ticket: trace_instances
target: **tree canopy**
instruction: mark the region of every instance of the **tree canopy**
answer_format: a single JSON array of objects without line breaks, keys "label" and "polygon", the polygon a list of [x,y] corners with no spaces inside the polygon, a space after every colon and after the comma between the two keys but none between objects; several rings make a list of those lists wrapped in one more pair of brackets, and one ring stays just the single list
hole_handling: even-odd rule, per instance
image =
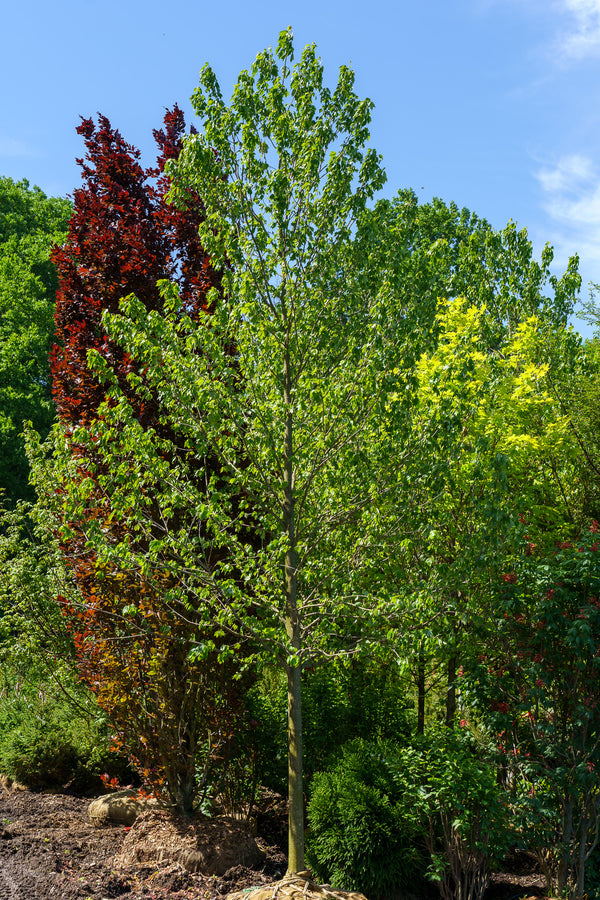
[{"label": "tree canopy", "polygon": [[49,367],[49,355],[54,339],[54,312],[57,277],[50,259],[52,247],[64,239],[72,208],[69,201],[58,198],[49,198],[38,188],[31,188],[27,181],[16,182],[4,177],[0,179],[0,490],[12,506],[18,499],[33,497],[28,482],[29,468],[21,435],[24,421],[31,421],[42,437],[47,434],[54,418]]},{"label": "tree canopy", "polygon": [[[582,896],[585,864],[597,841],[600,801],[592,774],[600,761],[596,708],[598,544],[597,340],[584,344],[567,325],[581,281],[574,256],[561,276],[552,274],[552,247],[537,260],[527,233],[511,222],[501,231],[454,203],[419,204],[412,190],[374,202],[385,181],[381,158],[368,144],[372,102],[357,97],[352,70],[343,66],[331,88],[312,44],[296,60],[290,29],[239,78],[227,103],[208,64],[192,99],[202,130],[185,135],[179,111],[168,112],[155,168],[147,169],[106,119],[81,122],[88,153],[66,243],[52,255],[59,271],[58,338],[52,362],[58,421],[48,442],[30,444],[41,508],[50,510],[77,590],[58,600],[74,638],[80,672],[118,726],[123,745],[157,789],[162,777],[174,802],[186,813],[194,809],[202,734],[230,736],[241,720],[241,686],[254,678],[264,686],[278,666],[287,696],[288,867],[293,872],[304,869],[303,701],[315,698],[311,679],[353,683],[381,660],[396,667],[396,686],[412,675],[416,687],[414,729],[401,753],[378,741],[330,756],[340,809],[360,795],[363,810],[412,805],[385,818],[394,842],[400,820],[429,833],[421,840],[446,898],[483,895],[491,858],[527,831],[552,884]],[[336,868],[361,859],[362,845],[342,856],[330,822]],[[382,799],[374,759],[393,785]],[[410,791],[397,771],[399,759],[411,768]],[[534,774],[543,786],[539,802],[528,795]],[[375,780],[355,791],[359,770]],[[507,806],[518,825],[507,825]]]}]

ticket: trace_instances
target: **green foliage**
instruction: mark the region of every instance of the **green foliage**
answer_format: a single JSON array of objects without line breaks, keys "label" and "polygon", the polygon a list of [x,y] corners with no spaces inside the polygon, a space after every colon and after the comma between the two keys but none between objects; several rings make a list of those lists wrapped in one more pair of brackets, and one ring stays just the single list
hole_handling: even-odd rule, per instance
[{"label": "green foliage", "polygon": [[[334,766],[315,777],[311,808],[311,852],[316,871],[345,887],[358,887],[377,899],[408,884],[425,865],[417,850],[421,839],[430,854],[429,871],[447,899],[480,900],[491,865],[508,840],[506,810],[488,751],[459,731],[407,748],[355,743],[337,760],[340,745],[352,737],[388,739],[407,732],[403,680],[397,671],[366,664],[333,665],[334,657],[384,643],[448,664],[450,697],[465,632],[480,645],[497,640],[490,581],[515,551],[519,512],[527,508],[532,520],[528,546],[546,547],[598,503],[597,426],[597,346],[583,359],[565,327],[580,282],[574,257],[561,279],[550,275],[551,247],[536,262],[528,235],[511,224],[497,233],[485,221],[438,201],[420,207],[412,191],[367,208],[386,179],[379,158],[367,145],[372,103],[355,95],[352,71],[344,66],[330,89],[313,45],[295,62],[290,29],[239,76],[229,105],[208,65],[193,99],[204,130],[187,138],[182,155],[167,165],[175,205],[201,195],[200,239],[223,275],[195,321],[175,285],[162,281],[160,302],[151,307],[132,294],[105,312],[101,327],[127,364],[120,381],[103,353],[83,343],[78,362],[101,388],[92,421],[67,432],[56,428],[44,463],[34,449],[38,477],[63,526],[61,538],[85,549],[89,596],[64,605],[75,623],[108,604],[104,640],[93,642],[88,629],[73,629],[79,652],[107,703],[131,726],[131,697],[157,723],[154,699],[162,690],[173,703],[156,734],[181,733],[175,681],[187,663],[209,663],[228,677],[239,662],[260,661],[263,679],[250,696],[257,724],[248,748],[231,743],[218,762],[232,762],[231,777],[209,777],[231,807],[254,793],[257,775],[280,787],[287,753],[290,802],[290,870],[303,869],[302,732],[311,767]],[[539,802],[529,804],[531,835],[538,829],[547,850],[574,780],[591,786],[597,726],[580,736],[591,721],[571,679],[540,674],[538,662],[507,679],[524,690],[529,712],[534,695],[540,707]],[[551,610],[558,626],[545,632],[553,656],[568,659],[579,685],[597,676],[592,616],[570,611],[565,636],[563,609]],[[17,718],[6,751],[9,761],[30,739]],[[134,691],[117,693],[120,672],[142,671]],[[180,758],[185,745],[169,739],[153,756]],[[570,770],[564,760],[568,743],[587,748]],[[531,597],[521,595],[518,615],[541,615]],[[582,416],[566,415],[581,385],[585,390]],[[189,705],[218,715],[199,688]],[[6,605],[2,626],[7,642],[17,630]],[[553,717],[567,698],[561,745]],[[559,561],[556,597],[573,574]],[[187,758],[195,768],[202,754],[193,734]],[[11,561],[11,574],[32,585],[30,575]],[[413,607],[412,636],[398,628]],[[159,410],[150,428],[141,421],[147,408]],[[186,642],[172,643],[184,621]],[[512,660],[515,636],[501,650]],[[133,645],[120,657],[125,632]],[[516,743],[525,746],[521,720]],[[529,786],[532,770],[519,770]]]},{"label": "green foliage", "polygon": [[428,876],[438,882],[444,900],[481,900],[488,883],[491,864],[502,858],[511,840],[508,807],[504,794],[497,782],[496,767],[488,746],[474,740],[467,731],[450,731],[416,746],[403,749],[397,754],[395,778],[404,788],[403,801],[405,814],[421,825],[425,832],[430,861]]},{"label": "green foliage", "polygon": [[64,570],[57,542],[49,536],[44,516],[40,510],[20,502],[15,509],[3,510],[0,531],[0,770],[33,787],[55,786],[70,782],[72,787],[84,790],[101,788],[100,775],[106,772],[113,777],[127,777],[127,760],[110,750],[110,740],[106,721],[89,692],[80,682],[76,668],[72,642],[56,599],[57,592],[74,599],[76,592]]},{"label": "green foliage", "polygon": [[43,719],[26,722],[5,736],[0,747],[0,769],[31,789],[38,789],[61,786],[72,780],[77,766],[77,752],[69,738],[53,729],[51,722]]},{"label": "green foliage", "polygon": [[[372,659],[359,657],[351,660],[339,659],[306,669],[302,675],[303,697],[303,739],[305,751],[305,777],[309,785],[316,772],[325,770],[339,760],[342,746],[355,739],[393,741],[407,740],[411,730],[412,704],[407,701],[408,684],[406,676],[391,659],[375,663]],[[252,732],[257,749],[257,760],[261,783],[281,793],[286,793],[287,757],[285,674],[276,668],[264,667],[248,695],[248,714],[253,723]]]},{"label": "green foliage", "polygon": [[572,529],[581,504],[576,442],[564,408],[556,394],[554,382],[557,373],[572,367],[580,349],[576,335],[557,326],[549,312],[524,318],[524,308],[515,309],[510,327],[499,325],[493,344],[489,335],[491,309],[478,304],[472,296],[439,301],[434,326],[437,340],[414,366],[413,433],[420,438],[419,454],[407,466],[411,478],[407,488],[408,513],[414,526],[390,557],[389,573],[419,597],[419,616],[427,627],[415,633],[415,658],[419,658],[422,672],[433,667],[433,659],[447,667],[446,719],[455,719],[456,673],[469,656],[477,655],[494,612],[490,583],[497,581],[519,534],[518,515],[526,510],[533,523],[530,540],[537,543],[555,539],[558,532]]},{"label": "green foliage", "polygon": [[11,776],[32,789],[63,786],[68,783],[71,788],[83,791],[99,791],[102,785],[100,776],[105,773],[120,780],[129,776],[126,759],[111,750],[109,730],[89,693],[77,683],[69,669],[58,660],[44,660],[40,648],[15,640],[12,645],[1,647],[0,655],[0,771]]},{"label": "green foliage", "polygon": [[[200,660],[210,653],[239,661],[242,647],[285,668],[289,693],[290,814],[294,824],[289,864],[292,871],[302,870],[301,696],[300,669],[312,660],[355,649],[378,616],[372,590],[365,596],[361,577],[372,548],[363,546],[364,524],[382,491],[395,489],[399,464],[398,443],[391,454],[388,439],[401,418],[385,402],[391,364],[399,352],[381,295],[364,296],[361,273],[347,252],[358,218],[385,178],[378,155],[367,147],[372,103],[355,95],[352,71],[343,66],[332,90],[324,84],[323,65],[310,45],[295,64],[290,31],[282,33],[277,50],[266,50],[239,76],[229,106],[224,102],[213,71],[205,66],[193,101],[204,131],[187,139],[178,161],[168,164],[174,202],[186,204],[196,190],[206,217],[198,232],[214,266],[223,266],[221,287],[209,294],[210,313],[192,322],[175,286],[163,283],[164,315],[148,310],[138,297],[125,298],[117,315],[104,313],[102,327],[132,363],[124,391],[100,352],[89,350],[87,363],[106,387],[107,398],[88,427],[74,430],[79,477],[72,478],[73,456],[65,451],[64,435],[57,428],[53,448],[66,539],[73,538],[68,522],[85,523],[85,546],[104,571],[126,571],[153,590],[167,606],[198,626],[199,637],[191,655]],[[136,410],[155,397],[160,409],[160,427],[144,429]],[[107,541],[107,515],[113,524]]]},{"label": "green foliage", "polygon": [[404,788],[393,775],[389,762],[390,748],[360,740],[345,746],[343,755],[334,768],[316,775],[313,781],[308,810],[307,854],[309,863],[319,878],[345,890],[358,890],[377,900],[414,890],[416,882],[424,876],[425,862],[418,845],[424,843],[424,835],[415,821],[400,804]]},{"label": "green foliage", "polygon": [[261,784],[285,795],[287,788],[287,773],[288,755],[286,722],[287,704],[285,674],[281,669],[265,666],[261,670],[256,682],[247,694],[248,713],[252,721],[256,723],[256,738],[258,746],[258,765]]},{"label": "green foliage", "polygon": [[371,742],[408,740],[411,730],[409,711],[411,704],[407,700],[408,685],[406,676],[397,664],[382,653],[380,659],[356,658],[350,660],[340,659],[326,665],[320,665],[303,673],[304,703],[304,738],[307,758],[306,769],[307,778],[337,761],[342,746],[358,738]]},{"label": "green foliage", "polygon": [[28,484],[28,467],[21,435],[24,420],[30,420],[44,437],[47,433],[54,418],[54,408],[51,398],[48,356],[53,342],[55,297],[57,278],[49,255],[54,244],[64,239],[72,205],[66,200],[46,197],[39,188],[30,188],[27,181],[15,182],[8,178],[0,178],[0,488],[11,503],[32,494]]},{"label": "green foliage", "polygon": [[539,261],[534,258],[533,247],[525,229],[518,230],[514,221],[498,232],[487,222],[469,211],[435,198],[430,203],[420,204],[414,191],[405,189],[392,199],[381,200],[361,217],[354,252],[370,259],[369,272],[376,272],[378,278],[384,277],[396,302],[404,312],[400,334],[411,336],[405,345],[406,360],[415,363],[421,352],[430,352],[437,344],[439,333],[436,311],[440,299],[453,300],[462,295],[469,305],[485,306],[487,310],[484,332],[485,345],[492,351],[526,319],[535,314],[555,327],[564,327],[573,311],[581,281],[577,256],[570,258],[566,271],[559,277],[549,274],[554,254],[550,244],[544,247]]},{"label": "green foliage", "polygon": [[577,541],[559,541],[553,548],[538,546],[530,540],[530,524],[523,518],[520,548],[496,589],[497,610],[502,616],[496,623],[493,650],[490,646],[481,668],[473,673],[474,691],[497,733],[504,760],[507,787],[522,842],[537,853],[551,892],[579,897],[584,894],[586,862],[597,845],[600,822],[600,792],[597,774],[600,763],[600,561],[599,525],[593,521]]},{"label": "green foliage", "polygon": [[552,366],[551,375],[554,389],[564,413],[568,416],[571,430],[575,441],[578,465],[577,479],[579,487],[581,511],[585,517],[600,520],[600,407],[598,400],[598,387],[600,383],[600,336],[597,332],[592,340],[586,341],[571,364],[566,366],[561,358]]},{"label": "green foliage", "polygon": [[341,759],[331,768],[314,776],[308,810],[308,855],[317,874],[337,886],[361,890],[369,896],[383,897],[410,888],[416,878],[426,876],[437,883],[445,900],[480,900],[487,885],[491,866],[502,858],[513,836],[509,826],[508,804],[496,776],[496,768],[488,747],[466,732],[447,730],[443,734],[403,747],[391,742],[371,743],[359,740],[346,745]]}]

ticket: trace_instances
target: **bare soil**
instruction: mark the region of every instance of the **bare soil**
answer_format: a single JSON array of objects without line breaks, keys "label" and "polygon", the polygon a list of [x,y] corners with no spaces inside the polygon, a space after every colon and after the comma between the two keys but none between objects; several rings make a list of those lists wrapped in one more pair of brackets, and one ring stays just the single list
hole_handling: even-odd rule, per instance
[{"label": "bare soil", "polygon": [[[62,794],[7,791],[0,786],[0,900],[107,900],[121,897],[125,900],[219,900],[229,893],[279,880],[285,874],[286,858],[282,849],[285,832],[285,818],[275,803],[257,815],[258,836],[257,842],[266,855],[258,871],[236,866],[219,877],[190,872],[171,862],[116,868],[115,862],[128,834],[128,829],[121,825],[93,826],[86,817],[90,799]],[[506,871],[494,876],[486,900],[514,900],[518,898],[543,896],[543,883],[528,858],[516,855],[511,861]]]},{"label": "bare soil", "polygon": [[277,822],[274,835],[268,815],[261,824],[264,837],[258,837],[257,842],[266,855],[259,871],[237,866],[219,877],[190,872],[171,862],[115,868],[114,862],[130,830],[122,825],[93,826],[87,818],[89,799],[60,794],[5,791],[0,786],[0,900],[102,900],[121,897],[125,900],[189,900],[197,898],[217,900],[234,891],[278,880],[285,874],[286,857],[278,846]]}]

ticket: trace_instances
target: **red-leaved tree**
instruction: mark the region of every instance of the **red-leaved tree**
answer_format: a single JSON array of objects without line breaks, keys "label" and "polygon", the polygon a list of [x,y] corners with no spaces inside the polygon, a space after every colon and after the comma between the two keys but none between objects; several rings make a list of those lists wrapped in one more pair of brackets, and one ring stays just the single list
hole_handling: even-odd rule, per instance
[{"label": "red-leaved tree", "polygon": [[[74,478],[86,483],[85,500],[76,517],[60,499],[65,490],[58,486],[53,505],[59,519],[62,549],[80,593],[80,602],[62,600],[63,610],[74,640],[79,672],[112,722],[116,740],[149,784],[167,793],[179,810],[189,814],[215,763],[224,759],[242,714],[239,680],[234,689],[231,669],[211,649],[210,633],[189,610],[183,615],[164,599],[177,588],[168,570],[143,574],[127,566],[103,563],[87,544],[88,528],[100,525],[108,542],[128,534],[127,513],[104,487],[102,454],[94,449],[94,423],[106,416],[113,402],[108,385],[87,364],[90,349],[102,357],[142,434],[157,436],[158,456],[187,455],[177,435],[161,418],[160,399],[149,389],[144,390],[144,370],[104,334],[101,314],[118,311],[120,300],[133,293],[148,311],[162,311],[164,300],[157,283],[165,279],[178,286],[182,312],[193,317],[209,309],[208,291],[219,286],[219,277],[199,242],[198,228],[203,206],[196,195],[185,208],[166,203],[169,180],[164,171],[165,162],[179,154],[185,126],[182,112],[176,107],[165,114],[164,129],[153,132],[160,151],[155,168],[142,168],[137,150],[126,143],[105,117],[83,120],[77,131],[85,138],[87,153],[82,165],[84,185],[73,193],[74,210],[66,243],[52,253],[59,280],[56,314],[56,344],[50,363],[61,435],[74,466]],[[135,478],[135,453],[122,458],[123,478]],[[150,478],[139,489],[151,503]],[[190,469],[190,478],[202,479],[203,471]],[[210,648],[193,659],[193,648]],[[203,464],[209,468],[215,464],[208,458]]]}]

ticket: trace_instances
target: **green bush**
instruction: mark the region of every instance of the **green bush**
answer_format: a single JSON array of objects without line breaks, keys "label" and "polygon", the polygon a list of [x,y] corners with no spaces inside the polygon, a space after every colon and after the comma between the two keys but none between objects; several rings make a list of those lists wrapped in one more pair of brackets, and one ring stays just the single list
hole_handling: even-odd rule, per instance
[{"label": "green bush", "polygon": [[102,714],[87,690],[77,683],[68,668],[56,662],[53,673],[48,671],[35,647],[29,650],[16,643],[11,647],[0,648],[0,771],[35,789],[68,785],[72,789],[84,793],[97,792],[102,789],[101,775],[105,773],[127,783],[132,780],[126,759],[110,750],[110,735]]},{"label": "green bush", "polygon": [[0,769],[28,787],[36,789],[63,785],[72,778],[77,767],[78,758],[76,749],[66,735],[53,730],[50,722],[37,719],[32,721],[23,723],[9,734],[0,747]]},{"label": "green bush", "polygon": [[315,775],[308,807],[307,856],[309,864],[320,879],[344,890],[359,890],[375,900],[382,900],[406,891],[413,893],[416,884],[424,878],[425,862],[421,848],[425,839],[414,820],[405,816],[399,803],[401,791],[392,777],[387,757],[393,753],[384,745],[357,740],[346,747],[342,757],[332,769]]},{"label": "green bush", "polygon": [[321,771],[338,761],[341,746],[360,738],[370,742],[389,741],[398,744],[409,740],[411,732],[410,711],[406,701],[409,685],[406,677],[390,659],[384,665],[381,660],[355,658],[351,660],[339,659],[305,672],[303,676],[303,738],[306,751],[306,776],[309,780],[315,771]]},{"label": "green bush", "polygon": [[402,748],[390,760],[393,776],[402,797],[402,814],[421,826],[425,833],[429,858],[428,877],[437,883],[444,900],[480,900],[488,886],[491,864],[502,858],[511,840],[511,833],[506,798],[497,782],[496,771],[489,749],[466,731],[444,730],[440,735],[420,742],[413,747]]}]

